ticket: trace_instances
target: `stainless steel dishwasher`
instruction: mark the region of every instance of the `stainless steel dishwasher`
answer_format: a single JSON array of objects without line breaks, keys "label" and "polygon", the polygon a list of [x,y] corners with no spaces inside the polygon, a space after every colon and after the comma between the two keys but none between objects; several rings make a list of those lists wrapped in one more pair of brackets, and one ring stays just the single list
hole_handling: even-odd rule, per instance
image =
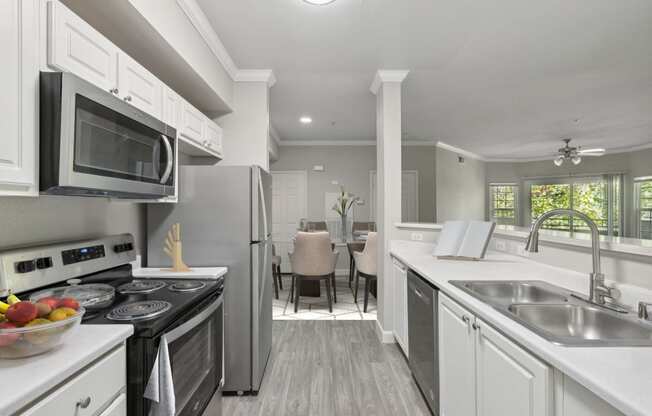
[{"label": "stainless steel dishwasher", "polygon": [[438,363],[438,321],[437,316],[438,290],[413,271],[409,269],[407,278],[408,292],[408,325],[409,351],[409,365],[412,373],[432,413],[438,416],[439,412],[439,386]]}]

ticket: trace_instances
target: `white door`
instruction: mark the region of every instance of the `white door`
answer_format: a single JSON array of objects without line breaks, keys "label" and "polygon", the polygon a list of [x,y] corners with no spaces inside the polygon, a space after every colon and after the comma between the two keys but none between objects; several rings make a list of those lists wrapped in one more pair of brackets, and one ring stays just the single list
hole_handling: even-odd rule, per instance
[{"label": "white door", "polygon": [[439,339],[440,407],[442,416],[476,416],[476,408],[475,340],[472,327],[473,315],[448,298],[440,292],[439,297],[439,311],[438,315]]},{"label": "white door", "polygon": [[162,119],[163,89],[163,84],[155,76],[126,54],[120,53],[119,57],[118,86],[120,92],[120,96],[127,102],[158,119]]},{"label": "white door", "polygon": [[[418,171],[402,171],[402,205],[402,210],[402,222],[419,222],[418,199],[419,195],[418,188]],[[370,171],[370,221],[376,221],[376,207],[377,177],[376,171]]]},{"label": "white door", "polygon": [[[478,329],[474,331],[476,333],[477,395],[478,416],[548,416],[552,414],[553,405],[552,390],[552,372],[548,365],[542,362],[500,334],[484,322],[476,318]],[[448,333],[444,332],[448,338]]]},{"label": "white door", "polygon": [[107,91],[113,91],[118,87],[117,82],[118,48],[86,22],[58,1],[48,2],[49,35],[48,40],[48,64],[54,68],[65,71],[69,71]]},{"label": "white door", "polygon": [[277,172],[272,172],[273,179],[272,190],[272,238],[277,250],[277,255],[281,255],[282,261],[281,268],[283,272],[291,272],[288,252],[292,252],[293,248],[292,242],[299,226],[300,220],[307,217],[307,171],[289,171]]},{"label": "white door", "polygon": [[393,275],[395,284],[394,297],[395,312],[394,315],[394,335],[398,343],[405,355],[409,358],[408,329],[408,323],[407,319],[408,315],[407,292],[407,268],[397,260],[393,258]]},{"label": "white door", "polygon": [[2,114],[2,136],[0,140],[0,195],[37,195],[36,182],[36,143],[38,139],[37,125],[38,67],[38,1],[30,0],[5,0],[0,3],[0,49],[6,61],[0,68],[0,83],[2,90],[0,97],[0,114]]},{"label": "white door", "polygon": [[202,142],[203,142],[205,134],[204,129],[205,124],[204,121],[205,116],[198,110],[188,102],[182,99],[181,110],[180,123],[178,128],[178,132],[181,137],[192,141],[203,146]]}]

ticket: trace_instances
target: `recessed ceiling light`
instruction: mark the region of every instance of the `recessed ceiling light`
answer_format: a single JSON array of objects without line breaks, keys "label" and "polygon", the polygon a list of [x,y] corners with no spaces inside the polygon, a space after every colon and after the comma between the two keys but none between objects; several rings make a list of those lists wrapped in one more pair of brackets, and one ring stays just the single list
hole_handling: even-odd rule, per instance
[{"label": "recessed ceiling light", "polygon": [[304,2],[314,5],[326,5],[335,1],[336,0],[304,0]]},{"label": "recessed ceiling light", "polygon": [[308,124],[312,123],[312,118],[308,116],[303,116],[298,120],[303,124]]}]

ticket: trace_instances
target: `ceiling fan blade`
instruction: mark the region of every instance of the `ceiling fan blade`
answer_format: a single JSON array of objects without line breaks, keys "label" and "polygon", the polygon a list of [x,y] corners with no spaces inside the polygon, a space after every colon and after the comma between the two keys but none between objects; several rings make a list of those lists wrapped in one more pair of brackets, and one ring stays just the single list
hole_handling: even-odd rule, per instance
[{"label": "ceiling fan blade", "polygon": [[592,149],[582,149],[578,150],[578,154],[582,155],[583,156],[601,156],[605,154],[605,149],[599,148],[596,148]]}]

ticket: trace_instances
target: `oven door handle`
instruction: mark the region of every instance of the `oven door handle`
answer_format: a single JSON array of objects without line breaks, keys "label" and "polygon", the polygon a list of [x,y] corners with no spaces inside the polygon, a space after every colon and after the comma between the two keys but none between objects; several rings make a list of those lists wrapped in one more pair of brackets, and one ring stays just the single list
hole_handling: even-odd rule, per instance
[{"label": "oven door handle", "polygon": [[160,183],[165,184],[168,180],[172,171],[174,163],[174,155],[168,137],[161,133],[161,138],[164,144],[166,151],[167,158],[167,162],[165,170],[161,178]]},{"label": "oven door handle", "polygon": [[219,298],[198,314],[183,324],[169,332],[165,334],[166,338],[169,343],[173,342],[186,334],[191,331],[207,319],[211,315],[216,311],[223,302],[223,295],[220,295]]}]

